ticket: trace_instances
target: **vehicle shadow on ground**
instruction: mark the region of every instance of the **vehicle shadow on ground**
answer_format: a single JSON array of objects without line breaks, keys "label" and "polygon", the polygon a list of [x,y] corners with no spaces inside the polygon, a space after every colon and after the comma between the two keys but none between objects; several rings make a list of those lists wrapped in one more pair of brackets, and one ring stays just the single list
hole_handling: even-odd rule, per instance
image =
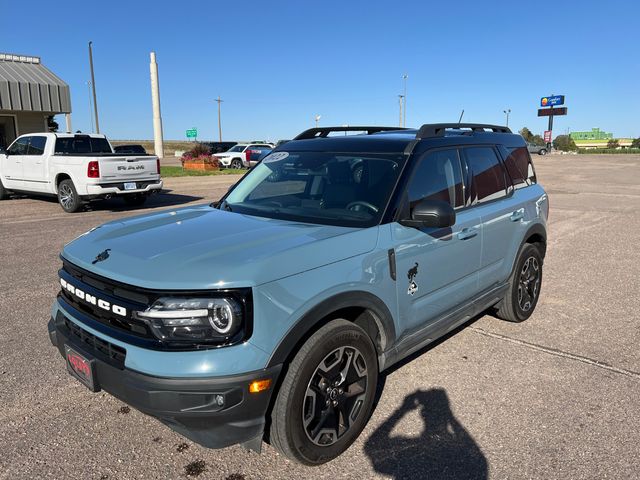
[{"label": "vehicle shadow on ground", "polygon": [[[395,480],[416,479],[484,479],[488,478],[488,466],[487,461],[481,450],[472,437],[458,421],[451,410],[448,397],[444,389],[437,388],[428,390],[418,390],[406,396],[403,403],[365,442],[364,449],[376,472],[389,476]],[[410,436],[393,433],[395,426],[406,416],[415,411],[418,413],[422,422],[420,435]]]},{"label": "vehicle shadow on ground", "polygon": [[128,205],[120,198],[113,198],[105,200],[89,202],[84,208],[91,211],[109,211],[116,212],[123,211],[146,210],[170,206],[177,206],[204,199],[204,197],[171,193],[171,190],[164,190],[160,193],[151,195],[143,205],[137,206]]}]

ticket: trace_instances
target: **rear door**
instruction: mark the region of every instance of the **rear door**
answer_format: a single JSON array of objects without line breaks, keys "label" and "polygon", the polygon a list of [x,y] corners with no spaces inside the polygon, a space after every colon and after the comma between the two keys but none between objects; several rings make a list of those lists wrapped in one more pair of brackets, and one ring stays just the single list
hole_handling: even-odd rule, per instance
[{"label": "rear door", "polygon": [[405,335],[431,326],[435,329],[442,327],[434,320],[443,318],[477,293],[477,279],[481,253],[481,223],[476,210],[465,208],[462,168],[458,151],[455,147],[427,152],[420,160],[409,183],[407,194],[409,205],[413,206],[423,199],[435,199],[449,202],[456,211],[456,222],[451,228],[409,228],[393,222],[392,231],[397,269],[397,292],[400,318]]},{"label": "rear door", "polygon": [[465,147],[461,150],[468,170],[469,193],[468,197],[472,208],[481,217],[483,233],[483,241],[480,270],[478,279],[480,291],[487,290],[504,282],[509,276],[511,265],[508,259],[514,243],[517,239],[518,228],[525,215],[525,211],[520,202],[513,194],[514,188],[496,149],[492,145]]},{"label": "rear door", "polygon": [[23,156],[23,180],[26,188],[31,191],[45,192],[48,191],[48,178],[46,170],[45,154],[45,147],[47,139],[45,136],[39,136],[35,135],[29,137],[29,143],[26,155]]}]

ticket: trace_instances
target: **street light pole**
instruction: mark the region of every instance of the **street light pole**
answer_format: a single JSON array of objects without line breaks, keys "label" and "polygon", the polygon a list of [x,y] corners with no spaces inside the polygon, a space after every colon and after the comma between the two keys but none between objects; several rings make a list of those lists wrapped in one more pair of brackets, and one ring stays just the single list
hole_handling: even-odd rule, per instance
[{"label": "street light pole", "polygon": [[320,118],[321,120],[321,115],[316,115],[315,118],[315,124],[316,128],[318,128],[319,122]]},{"label": "street light pole", "polygon": [[96,133],[100,133],[98,114],[97,102],[96,95],[95,80],[93,63],[92,48],[92,41],[89,41],[88,46],[89,52],[89,56],[91,79],[91,86],[93,94],[93,101],[94,113],[95,121]]},{"label": "street light pole", "polygon": [[508,128],[509,124],[509,116],[511,112],[511,110],[509,109],[505,110],[503,110],[506,116],[506,125]]},{"label": "street light pole", "polygon": [[402,77],[404,81],[403,100],[403,110],[402,125],[400,126],[406,127],[406,108],[407,88],[407,82],[408,76],[405,72]]},{"label": "street light pole", "polygon": [[402,127],[403,125],[403,108],[404,96],[402,95],[398,95],[399,101],[399,127]]},{"label": "street light pole", "polygon": [[219,142],[222,142],[222,138],[221,121],[221,104],[223,101],[220,96],[215,100],[218,104],[218,122],[219,138]]}]

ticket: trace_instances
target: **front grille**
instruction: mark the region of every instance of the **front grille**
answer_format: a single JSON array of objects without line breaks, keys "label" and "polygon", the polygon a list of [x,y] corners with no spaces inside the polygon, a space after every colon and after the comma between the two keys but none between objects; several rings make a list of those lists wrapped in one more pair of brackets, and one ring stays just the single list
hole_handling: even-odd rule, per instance
[{"label": "front grille", "polygon": [[97,357],[101,357],[112,365],[120,369],[124,369],[126,354],[125,349],[102,339],[85,330],[67,318],[63,316],[63,324],[66,328],[67,333],[73,338],[79,341],[80,345]]}]

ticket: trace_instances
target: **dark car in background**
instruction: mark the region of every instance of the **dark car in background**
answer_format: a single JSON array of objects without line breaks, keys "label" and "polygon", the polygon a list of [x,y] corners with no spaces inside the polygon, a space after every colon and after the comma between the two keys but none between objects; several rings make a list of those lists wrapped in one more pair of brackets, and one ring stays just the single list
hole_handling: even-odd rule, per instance
[{"label": "dark car in background", "polygon": [[145,149],[142,145],[136,144],[128,144],[126,145],[119,145],[113,147],[115,153],[130,154],[137,154],[146,155],[147,153]]},{"label": "dark car in background", "polygon": [[546,145],[538,145],[531,143],[527,142],[527,148],[530,154],[531,153],[535,153],[541,155],[546,155],[548,152]]}]

